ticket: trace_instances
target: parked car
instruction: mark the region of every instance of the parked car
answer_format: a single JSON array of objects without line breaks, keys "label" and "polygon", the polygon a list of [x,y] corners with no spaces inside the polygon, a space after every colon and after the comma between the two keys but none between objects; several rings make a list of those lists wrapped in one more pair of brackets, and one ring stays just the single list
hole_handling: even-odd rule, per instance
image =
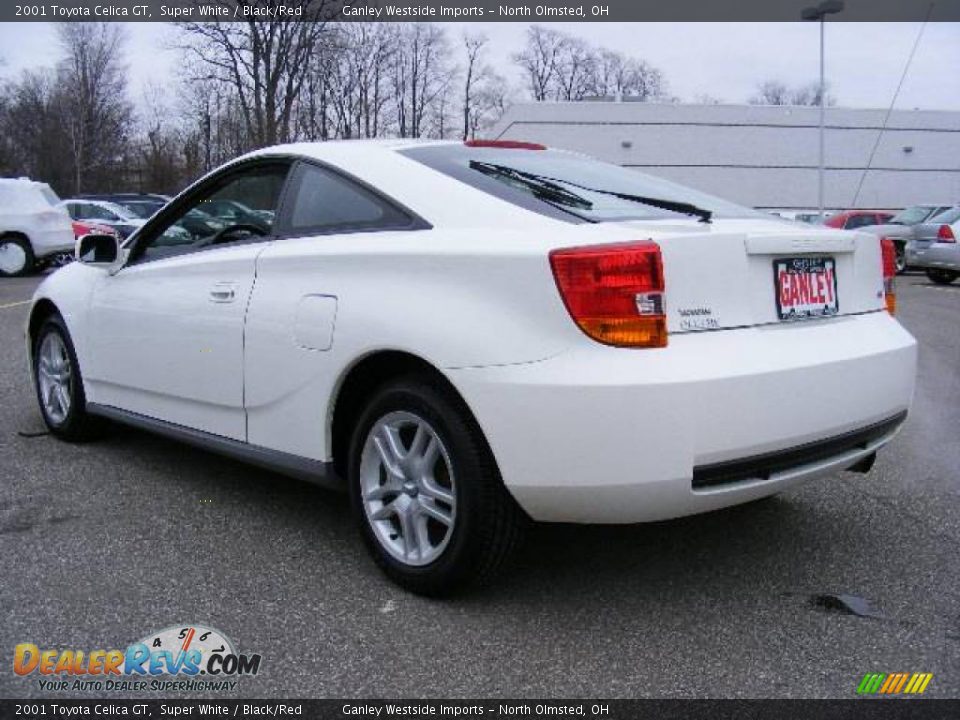
[{"label": "parked car", "polygon": [[69,216],[58,207],[59,198],[48,184],[23,178],[1,178],[0,183],[0,277],[26,275],[39,266],[58,262],[64,257],[72,254],[74,242]]},{"label": "parked car", "polygon": [[850,210],[837,213],[826,218],[823,223],[826,227],[849,230],[856,229],[871,225],[877,225],[885,223],[894,217],[894,213],[874,210]]},{"label": "parked car", "polygon": [[931,281],[940,284],[950,284],[960,276],[960,245],[957,240],[960,236],[960,204],[930,219],[928,223],[915,226],[915,237],[907,246],[906,252],[908,265],[925,270]]},{"label": "parked car", "polygon": [[[176,235],[171,240],[176,243],[187,243],[211,235],[227,226],[227,223],[199,209],[194,209],[179,221]],[[162,195],[141,193],[120,193],[111,195],[84,196],[104,200],[119,205],[144,221],[151,217],[164,207],[170,198]],[[261,218],[254,213],[256,221],[259,222]]]},{"label": "parked car", "polygon": [[[118,204],[104,200],[82,199],[73,199],[62,202],[74,219],[84,222],[91,222],[108,226],[123,240],[129,238],[131,234],[142,226],[145,221],[129,210]],[[167,230],[163,240],[169,244],[186,244],[192,242],[192,235],[181,227],[177,226]]]},{"label": "parked car", "polygon": [[861,229],[881,237],[889,238],[894,244],[896,251],[896,265],[898,274],[903,273],[908,267],[906,256],[906,247],[908,242],[914,238],[914,228],[918,225],[928,221],[933,217],[949,209],[950,204],[920,204],[907,207],[892,217],[887,223],[866,226]]},{"label": "parked car", "polygon": [[[189,236],[183,242],[188,242],[211,235],[227,227],[227,222],[216,218],[201,210],[195,209],[189,212],[178,222],[178,226],[184,230]],[[137,200],[116,201],[144,220],[150,218],[166,204],[152,200]],[[260,221],[259,215],[255,220]]]},{"label": "parked car", "polygon": [[74,220],[93,222],[113,228],[121,238],[125,239],[135,230],[144,224],[144,220],[118,204],[104,200],[85,198],[76,198],[63,201],[62,205]]},{"label": "parked car", "polygon": [[[314,143],[265,148],[229,163],[192,186],[149,220],[122,249],[113,238],[89,236],[80,241],[77,261],[39,286],[28,317],[30,365],[42,417],[53,435],[69,441],[90,436],[104,417],[138,426],[349,492],[358,528],[376,563],[394,580],[417,593],[440,594],[489,577],[517,545],[527,520],[623,524],[672,518],[755,500],[845,468],[864,473],[904,421],[914,389],[916,342],[893,316],[893,247],[866,235],[791,224],[665,180],[574,154],[511,141],[427,142],[399,140]],[[188,245],[169,245],[161,238],[192,210],[213,206],[228,197],[262,218],[261,225],[242,219]]]},{"label": "parked car", "polygon": [[111,227],[87,221],[71,221],[74,237],[77,239],[85,235],[94,234],[102,234],[115,235],[119,238],[119,234]]}]

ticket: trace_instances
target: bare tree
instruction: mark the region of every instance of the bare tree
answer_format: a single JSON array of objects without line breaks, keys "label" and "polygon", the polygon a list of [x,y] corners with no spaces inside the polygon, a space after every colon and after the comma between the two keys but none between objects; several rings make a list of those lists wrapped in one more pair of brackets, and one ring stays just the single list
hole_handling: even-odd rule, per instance
[{"label": "bare tree", "polygon": [[463,131],[462,136],[465,141],[471,135],[471,119],[474,113],[476,87],[478,78],[486,70],[483,64],[482,53],[489,39],[486,35],[464,33],[462,38],[465,54],[463,107]]},{"label": "bare tree", "polygon": [[[756,105],[767,105],[782,106],[786,105],[807,106],[819,106],[821,96],[821,87],[817,81],[794,89],[789,88],[786,83],[773,79],[760,83],[755,94],[749,98],[748,103]],[[825,104],[832,105],[836,102],[828,93],[825,98]],[[828,87],[824,86],[823,91],[827,91]]]},{"label": "bare tree", "polygon": [[547,100],[552,89],[561,53],[569,40],[568,36],[560,32],[533,24],[527,29],[526,48],[513,56],[514,62],[521,67],[526,75],[526,80],[533,99],[537,101]]},{"label": "bare tree", "polygon": [[194,79],[212,79],[229,87],[236,96],[252,145],[262,146],[290,140],[296,103],[309,71],[310,59],[327,27],[325,8],[327,0],[267,0],[268,7],[281,4],[303,10],[300,22],[280,22],[269,20],[251,20],[240,23],[190,22],[182,24],[183,47],[197,61],[196,65],[200,70]]},{"label": "bare tree", "polygon": [[62,91],[57,95],[62,123],[69,141],[73,175],[73,193],[83,192],[86,174],[103,173],[112,165],[118,165],[132,122],[132,109],[126,98],[125,68],[121,64],[125,36],[120,25],[108,23],[61,23],[57,28],[65,56],[58,67],[58,81]]},{"label": "bare tree", "polygon": [[819,82],[815,81],[794,89],[791,95],[791,104],[805,106],[819,106],[821,103],[821,96],[823,96],[823,101],[826,106],[830,106],[835,105],[836,101],[829,93],[829,85],[825,83],[822,87]]},{"label": "bare tree", "polygon": [[452,71],[449,61],[449,45],[444,31],[436,25],[416,23],[399,27],[396,48],[393,57],[393,96],[397,117],[396,133],[401,137],[420,137],[424,129],[424,121],[428,113],[435,111],[435,103],[447,92]]},{"label": "bare tree", "polygon": [[595,77],[597,60],[596,53],[590,45],[578,38],[567,37],[558,50],[554,76],[555,96],[557,100],[566,101],[576,101],[591,93],[595,86]]},{"label": "bare tree", "polygon": [[533,99],[539,101],[550,99],[565,101],[576,101],[592,96],[630,97],[635,100],[665,99],[667,86],[662,72],[645,61],[605,48],[597,48],[578,38],[553,30],[534,25],[528,29],[526,47],[512,59],[522,69]]},{"label": "bare tree", "polygon": [[67,137],[61,126],[60,103],[57,94],[58,83],[54,72],[48,70],[24,71],[19,80],[7,87],[2,117],[2,140],[5,145],[3,175],[23,175],[44,180],[61,193],[71,192],[75,181],[70,163],[64,161],[71,153]]},{"label": "bare tree", "polygon": [[626,56],[619,52],[606,49],[601,49],[596,52],[594,60],[591,93],[598,96],[629,97],[633,99],[645,101],[664,98],[666,91],[666,87],[662,72],[645,61]]}]

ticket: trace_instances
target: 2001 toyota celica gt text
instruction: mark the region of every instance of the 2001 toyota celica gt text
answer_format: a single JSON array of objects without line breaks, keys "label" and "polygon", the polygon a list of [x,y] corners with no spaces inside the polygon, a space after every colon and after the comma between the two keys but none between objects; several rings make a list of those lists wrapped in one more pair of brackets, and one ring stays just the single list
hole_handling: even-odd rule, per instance
[{"label": "2001 toyota celica gt text", "polygon": [[[916,342],[893,317],[893,248],[872,236],[789,223],[644,174],[533,144],[483,141],[460,143],[394,141],[287,145],[254,152],[209,174],[167,205],[121,247],[109,236],[90,236],[77,242],[80,260],[44,281],[36,292],[27,327],[32,372],[43,417],[53,433],[69,441],[89,437],[104,418],[158,431],[286,473],[348,488],[364,540],[378,564],[394,580],[417,592],[437,595],[490,576],[515,546],[527,521],[625,523],[672,518],[754,500],[815,477],[850,468],[865,471],[902,424],[913,394]],[[230,206],[232,219],[204,234],[182,219],[192,211]]]}]

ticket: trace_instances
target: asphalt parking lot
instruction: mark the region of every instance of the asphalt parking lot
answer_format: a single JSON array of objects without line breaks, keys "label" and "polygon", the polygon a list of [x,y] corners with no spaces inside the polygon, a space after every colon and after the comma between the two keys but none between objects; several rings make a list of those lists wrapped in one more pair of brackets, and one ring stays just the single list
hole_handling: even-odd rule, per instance
[{"label": "asphalt parking lot", "polygon": [[[921,343],[916,403],[907,425],[867,476],[842,473],[770,500],[712,514],[665,523],[615,528],[542,526],[535,529],[516,564],[493,588],[451,601],[431,601],[405,594],[383,578],[368,558],[351,524],[347,498],[143,433],[120,428],[99,443],[69,446],[46,436],[22,437],[43,428],[27,378],[22,335],[28,299],[39,278],[0,280],[0,662],[0,697],[43,696],[35,678],[19,678],[11,671],[13,648],[18,643],[89,649],[123,647],[152,631],[183,623],[202,623],[220,629],[244,652],[263,655],[261,674],[242,680],[233,695],[248,697],[851,697],[865,672],[933,672],[926,696],[960,697],[960,283],[942,288],[913,273],[899,280],[900,319]],[[859,617],[816,605],[811,597],[842,592],[867,599],[882,617]]]}]

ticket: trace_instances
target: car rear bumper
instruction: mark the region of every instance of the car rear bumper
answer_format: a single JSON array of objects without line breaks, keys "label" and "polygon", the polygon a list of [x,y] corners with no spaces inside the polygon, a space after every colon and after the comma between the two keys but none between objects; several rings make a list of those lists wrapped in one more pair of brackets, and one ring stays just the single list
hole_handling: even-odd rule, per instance
[{"label": "car rear bumper", "polygon": [[[492,448],[507,487],[532,518],[545,521],[624,523],[659,520],[712,510],[776,493],[800,482],[847,468],[881,448],[896,432],[912,399],[916,361],[915,339],[884,311],[829,320],[670,336],[670,346],[661,350],[626,350],[587,345],[542,362],[511,366],[448,370],[448,374],[474,412]],[[724,478],[722,468],[738,470]]]},{"label": "car rear bumper", "polygon": [[31,234],[30,240],[34,255],[39,258],[57,253],[74,251],[75,239],[72,230],[69,226],[66,230],[58,228],[38,230]]},{"label": "car rear bumper", "polygon": [[907,261],[910,266],[921,268],[940,269],[956,271],[960,272],[960,243],[935,243],[924,247],[919,247],[908,245],[906,252]]}]

